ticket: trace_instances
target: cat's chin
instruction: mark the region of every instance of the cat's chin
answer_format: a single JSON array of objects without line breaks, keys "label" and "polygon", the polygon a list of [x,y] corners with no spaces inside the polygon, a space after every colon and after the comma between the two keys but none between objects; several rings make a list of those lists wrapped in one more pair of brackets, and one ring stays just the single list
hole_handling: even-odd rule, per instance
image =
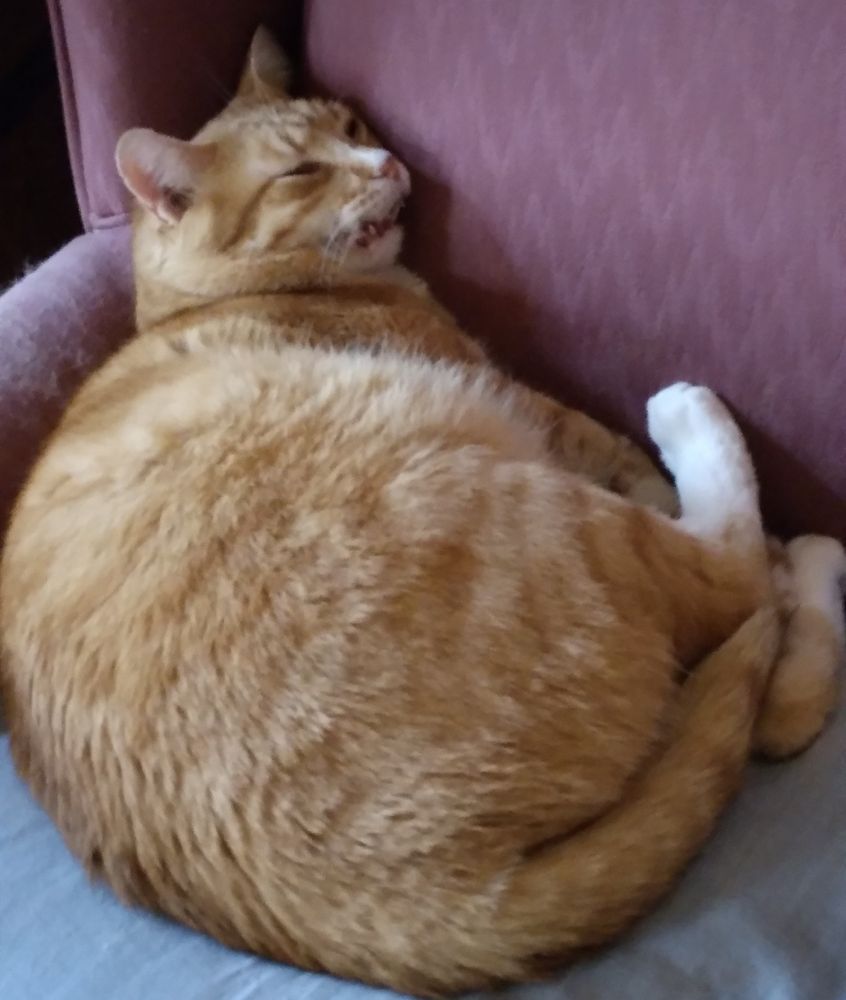
[{"label": "cat's chin", "polygon": [[359,272],[378,270],[392,266],[396,261],[402,246],[404,232],[401,226],[394,224],[380,235],[372,239],[364,246],[355,244],[346,252],[343,262],[343,269]]}]

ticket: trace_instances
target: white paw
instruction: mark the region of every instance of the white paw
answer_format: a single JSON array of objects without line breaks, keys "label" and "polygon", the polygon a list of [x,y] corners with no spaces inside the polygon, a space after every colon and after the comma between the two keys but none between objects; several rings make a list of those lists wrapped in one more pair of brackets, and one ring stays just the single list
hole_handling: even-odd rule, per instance
[{"label": "white paw", "polygon": [[795,573],[805,572],[827,578],[832,581],[842,580],[846,575],[846,553],[843,546],[837,539],[825,536],[805,535],[794,539],[785,546]]},{"label": "white paw", "polygon": [[693,448],[701,450],[707,443],[722,444],[728,435],[735,437],[739,436],[730,414],[716,395],[709,388],[678,382],[660,391],[647,401],[647,421],[650,436],[661,452],[663,461],[671,473],[675,474],[682,456]]}]

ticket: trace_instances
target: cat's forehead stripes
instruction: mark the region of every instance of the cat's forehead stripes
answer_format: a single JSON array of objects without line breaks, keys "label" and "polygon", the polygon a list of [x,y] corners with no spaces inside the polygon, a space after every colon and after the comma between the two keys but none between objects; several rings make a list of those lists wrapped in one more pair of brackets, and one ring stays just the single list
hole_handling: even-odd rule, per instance
[{"label": "cat's forehead stripes", "polygon": [[382,148],[351,139],[344,131],[351,114],[339,106],[306,107],[288,112],[284,111],[259,123],[249,123],[239,134],[250,146],[250,164],[257,174],[264,175],[286,169],[299,160],[312,160],[374,174],[381,170],[389,154]]},{"label": "cat's forehead stripes", "polygon": [[251,154],[258,169],[263,172],[270,168],[272,158],[287,159],[293,157],[313,158],[351,166],[363,166],[373,169],[377,162],[368,152],[368,147],[353,143],[345,134],[346,126],[353,114],[341,104],[318,101],[290,101],[265,109],[261,115],[249,109],[235,121],[234,137],[252,145]]},{"label": "cat's forehead stripes", "polygon": [[315,100],[294,100],[248,109],[239,109],[237,114],[225,116],[230,121],[235,118],[239,130],[276,128],[294,131],[299,130],[306,131],[316,128],[323,128],[329,131],[339,131],[352,115],[343,105]]}]

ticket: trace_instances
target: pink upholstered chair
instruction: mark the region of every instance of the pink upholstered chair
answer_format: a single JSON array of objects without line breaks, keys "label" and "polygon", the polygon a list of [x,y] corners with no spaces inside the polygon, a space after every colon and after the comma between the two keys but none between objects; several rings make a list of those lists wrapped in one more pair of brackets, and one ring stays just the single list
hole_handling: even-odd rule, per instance
[{"label": "pink upholstered chair", "polygon": [[[747,432],[761,475],[764,506],[772,529],[846,534],[846,9],[841,0],[520,0],[306,0],[117,0],[50,0],[76,188],[86,232],[0,297],[0,522],[70,391],[133,330],[126,197],[113,167],[113,146],[123,128],[143,124],[186,137],[227,99],[255,24],[264,19],[301,53],[310,85],[355,100],[414,173],[407,254],[449,306],[514,372],[641,437],[644,399],[661,384],[681,378],[705,382],[725,395]],[[842,780],[846,727],[841,717],[807,756],[780,769],[760,770],[703,859],[660,915],[619,949],[530,997],[774,997],[813,1000],[846,995],[846,786]],[[0,996],[81,998],[350,997],[365,994],[228,953],[181,930],[118,908],[106,893],[92,892],[11,773],[5,743],[0,740]]]}]

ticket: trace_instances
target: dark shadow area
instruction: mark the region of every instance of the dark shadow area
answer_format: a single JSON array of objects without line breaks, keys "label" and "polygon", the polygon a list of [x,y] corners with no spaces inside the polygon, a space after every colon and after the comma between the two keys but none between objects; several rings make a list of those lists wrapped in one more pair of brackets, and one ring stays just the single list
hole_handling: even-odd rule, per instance
[{"label": "dark shadow area", "polygon": [[786,538],[809,531],[808,512],[812,513],[811,531],[818,534],[829,534],[842,539],[846,536],[846,515],[841,497],[799,456],[787,449],[769,434],[745,419],[737,418],[754,460],[761,488],[761,505],[765,523],[772,532]]},{"label": "dark shadow area", "polygon": [[3,221],[0,231],[0,287],[7,285],[31,265],[43,259],[80,232],[82,227],[76,203],[66,144],[59,87],[46,6],[34,0],[4,0],[0,5],[0,215]]}]

